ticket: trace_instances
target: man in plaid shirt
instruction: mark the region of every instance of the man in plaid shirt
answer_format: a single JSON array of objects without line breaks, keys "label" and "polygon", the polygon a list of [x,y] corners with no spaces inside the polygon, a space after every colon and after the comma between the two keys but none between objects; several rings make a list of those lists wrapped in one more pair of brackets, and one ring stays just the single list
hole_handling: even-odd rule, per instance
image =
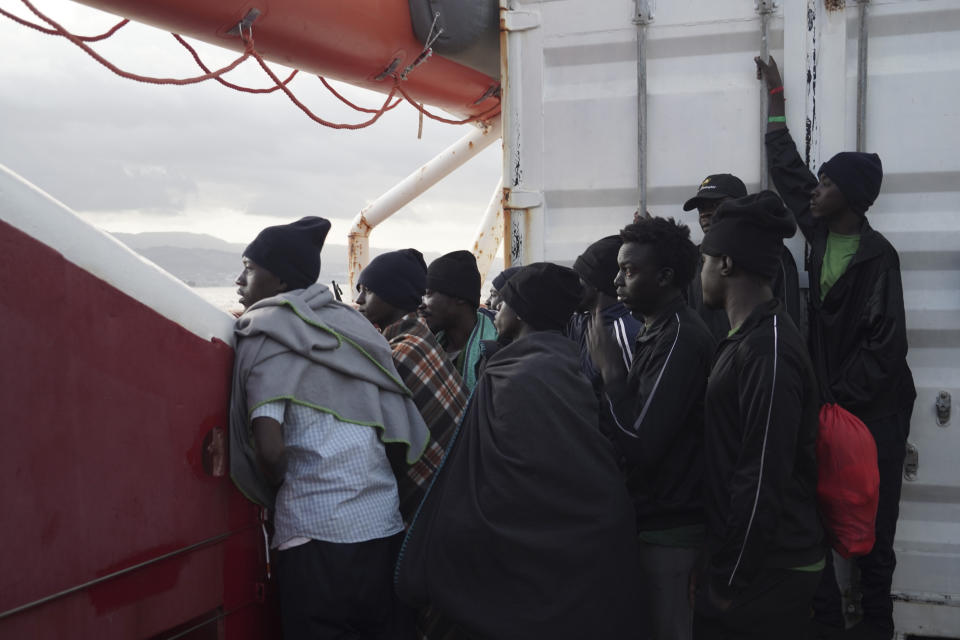
[{"label": "man in plaid shirt", "polygon": [[394,362],[403,382],[413,394],[412,398],[430,431],[431,439],[425,452],[418,462],[408,467],[404,476],[398,478],[401,515],[409,524],[434,473],[442,460],[451,437],[464,412],[467,401],[467,392],[461,376],[451,362],[424,320],[415,313],[426,287],[427,268],[421,253],[413,248],[378,255],[360,274],[357,286],[359,294],[357,301],[359,311],[378,327],[390,344]]}]

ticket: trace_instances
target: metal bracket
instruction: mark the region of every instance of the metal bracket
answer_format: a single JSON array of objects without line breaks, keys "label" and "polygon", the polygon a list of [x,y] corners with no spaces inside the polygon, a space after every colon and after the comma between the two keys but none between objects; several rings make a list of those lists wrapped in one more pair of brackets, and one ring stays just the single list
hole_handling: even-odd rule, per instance
[{"label": "metal bracket", "polygon": [[240,22],[227,32],[228,35],[235,35],[233,36],[241,35],[245,31],[249,32],[251,30],[253,23],[261,16],[261,11],[255,8],[251,8]]},{"label": "metal bracket", "polygon": [[226,475],[227,459],[227,453],[228,447],[226,441],[226,432],[224,428],[220,427],[216,427],[208,432],[205,436],[201,446],[201,462],[204,472],[213,477],[222,477]]},{"label": "metal bracket", "polygon": [[395,72],[399,65],[401,61],[401,57],[395,57],[391,62],[383,71],[373,78],[376,81],[380,81],[384,79]]},{"label": "metal bracket", "polygon": [[500,97],[502,92],[500,83],[493,83],[472,105],[477,105],[489,98],[494,97]]},{"label": "metal bracket", "polygon": [[773,13],[776,9],[778,5],[775,0],[756,0],[755,4],[756,10],[759,14]]},{"label": "metal bracket", "polygon": [[905,479],[909,481],[914,481],[917,479],[919,464],[919,452],[917,448],[914,444],[907,442],[906,447],[906,456],[904,462],[903,474]]},{"label": "metal bracket", "polygon": [[935,404],[938,425],[942,427],[948,426],[951,414],[951,394],[947,391],[941,390],[938,395]]},{"label": "metal bracket", "polygon": [[650,0],[635,0],[635,14],[633,20],[634,24],[642,25],[646,25],[653,21],[654,17],[653,7],[652,6]]},{"label": "metal bracket", "polygon": [[534,191],[524,191],[515,189],[511,189],[507,194],[504,203],[504,207],[510,209],[530,209],[541,206],[542,202],[542,194]]},{"label": "metal bracket", "polygon": [[501,12],[501,31],[516,32],[534,29],[540,27],[540,19],[539,14],[533,12],[520,10],[508,10]]}]

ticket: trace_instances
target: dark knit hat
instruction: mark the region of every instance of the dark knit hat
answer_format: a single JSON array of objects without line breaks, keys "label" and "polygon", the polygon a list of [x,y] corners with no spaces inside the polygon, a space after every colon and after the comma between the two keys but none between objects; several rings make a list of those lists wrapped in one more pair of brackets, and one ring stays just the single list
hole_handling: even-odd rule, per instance
[{"label": "dark knit hat", "polygon": [[599,290],[611,296],[616,296],[616,288],[613,283],[619,270],[617,259],[618,253],[623,241],[619,235],[612,235],[603,238],[590,245],[574,262],[573,268],[583,280]]},{"label": "dark knit hat", "polygon": [[393,306],[404,311],[413,311],[420,305],[426,286],[427,269],[422,253],[415,249],[411,248],[384,253],[374,258],[361,272],[357,282],[357,290],[362,285]]},{"label": "dark knit hat", "polygon": [[551,263],[541,262],[523,267],[515,276],[510,279],[501,291],[502,298],[525,323],[538,330],[558,330],[564,328],[580,302],[582,291],[579,275],[571,269]]},{"label": "dark knit hat", "polygon": [[503,287],[516,273],[520,271],[522,267],[519,266],[509,267],[492,279],[492,288],[499,292]]},{"label": "dark knit hat", "polygon": [[863,215],[874,202],[879,193],[882,181],[883,173],[882,164],[879,156],[874,153],[852,152],[842,152],[835,155],[821,166],[819,174],[828,176],[837,186],[854,212]]},{"label": "dark knit hat", "polygon": [[427,271],[426,288],[435,291],[470,302],[479,307],[480,298],[481,278],[474,255],[470,251],[461,250],[445,254],[435,259],[429,266]]},{"label": "dark knit hat", "polygon": [[766,190],[759,193],[721,203],[714,215],[711,224],[701,244],[702,253],[713,256],[727,255],[732,258],[736,266],[769,279],[775,276],[779,267],[784,238],[792,237],[796,231],[796,223],[778,195],[772,191]]},{"label": "dark knit hat", "polygon": [[288,290],[303,289],[315,283],[319,277],[320,265],[320,253],[331,224],[327,219],[314,216],[308,216],[290,224],[273,226],[263,229],[244,251],[243,255],[269,271],[287,285]]},{"label": "dark knit hat", "polygon": [[737,177],[731,174],[713,174],[708,176],[701,182],[696,195],[685,202],[682,210],[689,211],[698,207],[703,200],[713,200],[725,198],[739,198],[747,195],[747,191],[743,182]]}]

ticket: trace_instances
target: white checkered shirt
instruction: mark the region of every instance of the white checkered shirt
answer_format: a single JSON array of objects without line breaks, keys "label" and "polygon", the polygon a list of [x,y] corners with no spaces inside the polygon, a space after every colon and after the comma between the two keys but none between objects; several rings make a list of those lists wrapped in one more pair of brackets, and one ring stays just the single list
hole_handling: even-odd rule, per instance
[{"label": "white checkered shirt", "polygon": [[282,423],[287,467],[284,482],[277,495],[274,520],[275,532],[271,546],[275,548],[286,542],[301,538],[340,543],[354,543],[391,536],[403,529],[395,478],[376,428],[344,422],[325,412],[287,401],[279,400],[259,406],[250,417],[270,417]]}]

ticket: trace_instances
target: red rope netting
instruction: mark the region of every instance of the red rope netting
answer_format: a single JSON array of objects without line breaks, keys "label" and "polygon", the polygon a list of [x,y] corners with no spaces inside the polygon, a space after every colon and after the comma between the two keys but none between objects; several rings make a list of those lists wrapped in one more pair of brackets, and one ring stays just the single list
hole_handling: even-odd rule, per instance
[{"label": "red rope netting", "polygon": [[[162,85],[185,85],[194,84],[212,79],[229,88],[246,93],[263,94],[281,91],[311,120],[329,128],[354,130],[368,127],[405,100],[416,108],[421,115],[443,123],[457,125],[482,120],[494,114],[500,107],[499,102],[490,109],[479,114],[458,120],[446,118],[432,113],[418,103],[400,86],[401,80],[396,74],[392,76],[394,83],[383,104],[375,109],[360,107],[339,93],[325,78],[318,76],[321,82],[337,99],[358,112],[373,114],[368,120],[355,124],[330,122],[316,115],[294,95],[288,86],[299,71],[293,70],[285,80],[281,80],[270,68],[255,48],[251,28],[245,36],[241,28],[240,38],[244,44],[244,53],[228,65],[212,71],[201,59],[197,51],[178,34],[172,34],[179,44],[187,50],[204,74],[186,78],[159,78],[128,72],[111,63],[85,43],[106,40],[130,21],[124,19],[102,34],[95,36],[77,36],[41,12],[28,0],[20,0],[24,5],[50,28],[28,21],[0,8],[0,14],[18,23],[46,34],[66,38],[102,65],[119,76],[140,82]],[[268,88],[251,88],[238,85],[221,78],[225,74],[234,69],[250,57],[254,58],[262,69],[275,85]],[[397,92],[401,96],[391,103]]]},{"label": "red rope netting", "polygon": [[[49,29],[35,23],[30,22],[5,10],[0,7],[0,14],[9,19],[22,25],[49,35],[62,35],[54,29]],[[94,42],[104,40],[111,36],[124,26],[129,23],[129,19],[123,19],[107,31],[96,36],[76,36],[80,41],[87,42]]]}]

